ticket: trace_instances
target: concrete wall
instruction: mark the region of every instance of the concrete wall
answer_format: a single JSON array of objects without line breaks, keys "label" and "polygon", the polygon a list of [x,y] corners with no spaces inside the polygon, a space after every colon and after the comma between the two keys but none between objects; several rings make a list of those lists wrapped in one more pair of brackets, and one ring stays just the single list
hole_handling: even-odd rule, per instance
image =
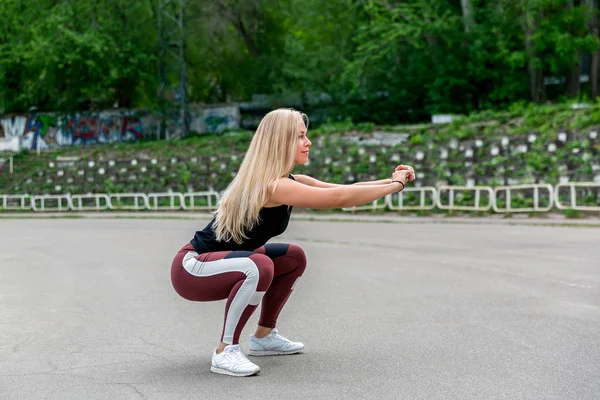
[{"label": "concrete wall", "polygon": [[[17,151],[21,149],[41,150],[64,146],[75,146],[85,144],[135,141],[145,136],[150,137],[155,137],[160,122],[159,118],[144,111],[134,110],[114,110],[110,111],[66,114],[44,113],[0,114],[0,150]],[[235,105],[211,106],[197,106],[191,105],[189,112],[191,130],[200,133],[215,133],[230,129],[239,128],[239,106]]]}]

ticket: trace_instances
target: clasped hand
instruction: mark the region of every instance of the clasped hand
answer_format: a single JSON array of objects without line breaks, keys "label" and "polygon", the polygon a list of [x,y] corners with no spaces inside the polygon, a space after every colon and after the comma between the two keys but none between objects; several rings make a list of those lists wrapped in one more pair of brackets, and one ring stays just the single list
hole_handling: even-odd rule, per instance
[{"label": "clasped hand", "polygon": [[398,165],[395,169],[392,175],[392,180],[398,180],[402,182],[402,183],[406,183],[408,181],[413,181],[415,178],[414,168],[408,165]]}]

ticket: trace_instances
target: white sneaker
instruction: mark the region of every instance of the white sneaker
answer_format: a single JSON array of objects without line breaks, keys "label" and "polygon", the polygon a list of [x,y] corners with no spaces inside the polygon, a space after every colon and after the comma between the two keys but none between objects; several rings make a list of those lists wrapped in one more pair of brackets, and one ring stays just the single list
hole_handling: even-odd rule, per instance
[{"label": "white sneaker", "polygon": [[274,328],[269,334],[262,338],[258,338],[254,335],[250,336],[249,343],[249,355],[254,356],[283,355],[301,353],[304,348],[304,344],[299,342],[293,342],[278,334],[278,330]]},{"label": "white sneaker", "polygon": [[227,345],[221,353],[217,354],[216,349],[213,353],[212,358],[211,372],[222,374],[233,376],[251,376],[260,372],[260,368],[256,365],[247,359],[245,355],[243,354],[239,345]]}]

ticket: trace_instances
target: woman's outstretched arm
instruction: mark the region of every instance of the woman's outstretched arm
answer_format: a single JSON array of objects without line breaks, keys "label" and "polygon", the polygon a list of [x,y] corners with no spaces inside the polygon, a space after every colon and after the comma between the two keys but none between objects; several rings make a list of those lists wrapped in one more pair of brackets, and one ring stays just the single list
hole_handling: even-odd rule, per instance
[{"label": "woman's outstretched arm", "polygon": [[[309,186],[323,188],[331,188],[339,186],[344,186],[346,185],[324,182],[310,176],[301,174],[293,174],[294,178],[299,182]],[[391,178],[386,178],[388,179],[383,179],[371,181],[366,181],[353,183],[352,185],[370,186],[371,185],[383,185],[391,183]],[[413,174],[409,176],[409,180],[413,181],[414,177],[414,170],[411,166],[407,165],[399,165],[396,167],[396,171],[401,170],[410,170]]]},{"label": "woman's outstretched arm", "polygon": [[391,179],[386,184],[370,185],[339,185],[331,187],[317,187],[308,185],[298,181],[287,178],[281,178],[276,182],[273,183],[272,192],[269,201],[280,204],[285,204],[302,208],[321,209],[332,209],[359,206],[376,200],[403,189],[411,174],[411,170],[400,170],[394,172]]}]

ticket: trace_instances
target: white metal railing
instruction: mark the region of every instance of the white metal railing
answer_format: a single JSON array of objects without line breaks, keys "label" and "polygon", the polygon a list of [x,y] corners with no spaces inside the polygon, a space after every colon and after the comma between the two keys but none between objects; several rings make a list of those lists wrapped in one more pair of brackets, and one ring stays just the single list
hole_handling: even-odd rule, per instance
[{"label": "white metal railing", "polygon": [[[526,212],[546,212],[551,210],[553,206],[553,187],[549,184],[528,184],[524,185],[502,186],[494,187],[493,206],[494,211],[499,213]],[[511,200],[512,200],[512,194],[516,192],[520,192],[532,189],[532,195],[533,207],[513,207]],[[540,188],[548,192],[548,205],[544,206],[540,206]],[[501,192],[505,192],[505,207],[503,208],[498,207],[498,197]]]},{"label": "white metal railing", "polygon": [[32,205],[32,209],[35,211],[67,211],[72,208],[71,202],[70,195],[35,195],[31,197]]},{"label": "white metal railing", "polygon": [[[183,194],[184,200],[181,207],[185,210],[212,210],[216,209],[220,196],[218,192],[211,190],[207,191],[199,192],[188,192]],[[203,204],[197,205],[196,204],[197,197],[206,197],[206,205]]]},{"label": "white metal railing", "polygon": [[[485,186],[450,186],[409,188],[364,205],[341,209],[346,211],[381,210],[387,208],[392,211],[411,210],[430,210],[436,207],[443,210],[486,211],[491,209],[498,213],[536,212],[547,212],[555,208],[562,210],[567,209],[586,211],[600,211],[600,206],[585,206],[577,204],[577,191],[583,189],[597,190],[596,196],[600,196],[600,183],[588,182],[559,183],[554,187],[548,184],[538,184],[491,187]],[[89,211],[120,210],[155,211],[159,210],[214,211],[222,194],[212,190],[208,191],[183,193],[177,192],[153,193],[99,193],[48,195],[18,195],[0,194],[1,210],[20,211]],[[530,191],[531,207],[515,207],[511,196],[522,191]],[[456,205],[457,192],[473,192],[472,204],[464,205]],[[559,196],[561,190],[569,190],[569,203],[564,205]],[[407,204],[405,196],[414,192],[418,193],[418,205],[414,200]],[[541,204],[540,192],[547,193],[548,204]],[[482,201],[482,193],[487,193],[489,197],[486,201]],[[504,207],[498,206],[503,195],[505,203]],[[447,199],[447,204],[442,202],[442,198]]]},{"label": "white metal railing", "polygon": [[[436,207],[437,199],[437,191],[435,187],[409,187],[411,188],[406,188],[399,192],[387,196],[387,206],[392,210],[430,210]],[[419,205],[404,205],[404,199],[406,193],[410,193],[413,192],[419,192]],[[427,193],[431,193],[431,202],[427,205]]]},{"label": "white metal railing", "polygon": [[72,210],[83,211],[87,211],[92,210],[97,211],[101,211],[110,209],[110,199],[109,195],[102,193],[98,194],[79,194],[71,195],[71,206]]},{"label": "white metal railing", "polygon": [[[445,210],[483,211],[487,211],[490,210],[492,206],[494,193],[493,188],[486,186],[441,186],[438,188],[437,203],[438,208]],[[454,205],[455,195],[456,191],[463,192],[474,192],[474,204],[465,206],[461,205]],[[487,192],[489,196],[487,205],[481,207],[481,192]],[[442,193],[448,191],[448,196],[449,204],[442,204],[441,200],[442,198]]]},{"label": "white metal railing", "polygon": [[[13,210],[26,211],[32,209],[32,197],[29,195],[8,195],[4,194],[2,197],[2,210]],[[21,204],[17,206],[12,204],[16,201]]]},{"label": "white metal railing", "polygon": [[[590,182],[570,182],[568,183],[561,183],[556,186],[554,193],[554,204],[557,208],[562,210],[567,209],[571,209],[583,211],[600,211],[600,206],[582,206],[577,204],[577,188],[594,188],[598,190],[597,195],[600,196],[600,183]],[[569,205],[565,205],[561,202],[559,197],[561,188],[569,188],[569,195],[570,203]]]},{"label": "white metal railing", "polygon": [[149,208],[149,203],[147,194],[143,193],[114,193],[109,195],[109,208],[113,210],[143,210]]},{"label": "white metal railing", "polygon": [[[153,210],[179,210],[183,208],[184,202],[184,194],[177,192],[168,192],[166,193],[150,193],[147,195],[148,201],[148,209]],[[169,205],[160,205],[158,200],[163,198],[167,198],[169,201]]]}]

